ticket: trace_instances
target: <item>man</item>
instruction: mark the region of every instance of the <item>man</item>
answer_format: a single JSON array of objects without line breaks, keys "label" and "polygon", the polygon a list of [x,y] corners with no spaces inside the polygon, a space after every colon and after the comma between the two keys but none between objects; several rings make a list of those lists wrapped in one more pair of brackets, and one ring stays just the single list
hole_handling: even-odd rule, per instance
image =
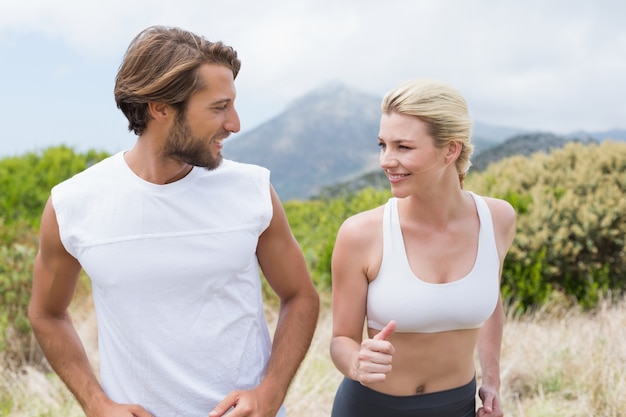
[{"label": "man", "polygon": [[[308,274],[301,250],[291,233],[288,222],[265,168],[221,159],[222,141],[241,128],[235,106],[235,80],[241,64],[234,49],[177,28],[151,27],[140,33],[130,44],[116,78],[115,100],[139,139],[131,150],[114,155],[55,187],[42,215],[39,252],[36,259],[29,316],[34,332],[48,360],[81,405],[88,417],[143,416],[224,416],[285,416],[284,399],[289,385],[310,344],[318,316],[319,300]],[[81,268],[90,276],[98,321],[100,381],[96,378],[68,313]],[[280,300],[279,318],[272,342],[264,319],[259,267]]]}]

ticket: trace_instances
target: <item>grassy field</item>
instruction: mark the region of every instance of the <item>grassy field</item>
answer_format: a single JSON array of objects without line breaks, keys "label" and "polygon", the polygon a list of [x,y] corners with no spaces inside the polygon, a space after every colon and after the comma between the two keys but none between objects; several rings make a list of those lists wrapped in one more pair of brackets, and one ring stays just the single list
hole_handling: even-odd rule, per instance
[{"label": "grassy field", "polygon": [[[626,417],[626,301],[615,303],[603,302],[596,311],[585,313],[560,301],[555,301],[538,311],[517,317],[509,316],[505,326],[501,364],[503,385],[501,392],[506,415],[513,417]],[[342,377],[333,366],[328,355],[331,327],[330,310],[326,300],[312,346],[290,390],[287,401],[288,414],[292,417],[321,417],[329,415],[335,390]],[[0,389],[11,394],[12,404],[0,404],[0,416],[15,417],[39,417],[48,416],[71,417],[84,415],[71,396],[54,375],[47,375],[28,367],[10,373],[4,363],[0,380]],[[97,365],[97,351],[95,339],[95,323],[90,304],[84,303],[74,308],[75,320],[88,351]],[[272,322],[274,312],[269,308],[268,317]]]}]

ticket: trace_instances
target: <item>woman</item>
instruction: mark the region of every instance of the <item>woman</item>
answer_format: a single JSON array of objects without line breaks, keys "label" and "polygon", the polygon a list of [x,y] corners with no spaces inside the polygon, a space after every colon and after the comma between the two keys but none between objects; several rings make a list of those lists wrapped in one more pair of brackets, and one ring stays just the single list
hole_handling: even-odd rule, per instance
[{"label": "woman", "polygon": [[[454,88],[435,80],[418,79],[406,83],[388,93],[383,100],[379,135],[380,165],[389,178],[393,197],[383,206],[357,214],[346,220],[338,232],[332,263],[333,289],[333,331],[331,354],[334,364],[345,376],[337,391],[332,417],[404,416],[427,417],[503,416],[500,398],[499,358],[504,316],[499,287],[503,261],[514,237],[516,215],[511,205],[502,200],[478,196],[462,188],[473,146],[470,142],[471,124],[465,100]],[[482,407],[476,412],[475,347],[478,351],[482,373],[480,395]],[[365,323],[368,337],[363,337]]]}]

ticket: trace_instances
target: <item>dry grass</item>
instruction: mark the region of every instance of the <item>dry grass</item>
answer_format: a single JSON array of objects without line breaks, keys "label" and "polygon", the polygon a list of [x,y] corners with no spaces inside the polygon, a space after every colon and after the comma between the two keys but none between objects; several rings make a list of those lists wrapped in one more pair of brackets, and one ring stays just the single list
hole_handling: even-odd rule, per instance
[{"label": "dry grass", "polygon": [[[580,417],[585,416],[626,417],[626,300],[618,303],[603,302],[596,312],[584,313],[574,307],[563,307],[563,303],[555,300],[546,307],[536,312],[518,317],[508,317],[505,328],[501,363],[503,384],[501,392],[507,417]],[[287,402],[288,414],[295,417],[321,417],[329,415],[335,390],[342,376],[336,371],[328,355],[331,327],[330,310],[326,300],[312,346],[290,389]],[[55,375],[46,375],[27,367],[14,372],[5,367],[0,376],[0,392],[7,392],[13,403],[9,404],[0,394],[0,416],[21,417],[60,416],[67,417],[82,416],[81,411]],[[89,303],[75,308],[80,332],[92,357],[97,358],[95,343],[95,325]],[[271,309],[268,314],[271,322],[273,316]]]},{"label": "dry grass", "polygon": [[626,302],[623,300],[616,305],[604,300],[595,312],[585,314],[575,307],[561,308],[559,303],[551,304],[538,312],[522,317],[509,319],[505,327],[502,357],[503,398],[509,415],[524,417],[546,416],[565,417],[599,416],[606,417],[626,417]]}]

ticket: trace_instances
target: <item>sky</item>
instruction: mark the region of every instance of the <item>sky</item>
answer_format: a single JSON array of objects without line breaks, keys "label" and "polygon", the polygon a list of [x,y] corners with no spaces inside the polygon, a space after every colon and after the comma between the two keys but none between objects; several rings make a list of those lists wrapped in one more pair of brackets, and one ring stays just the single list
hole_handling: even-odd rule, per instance
[{"label": "sky", "polygon": [[156,25],[177,26],[235,47],[243,64],[236,83],[242,134],[281,113],[291,102],[310,91],[330,83],[342,83],[351,88],[381,97],[400,83],[416,77],[436,78],[454,86],[466,97],[473,120],[492,125],[565,134],[581,130],[592,132],[626,127],[626,1],[620,0],[465,0],[175,0],[0,0],[0,156],[17,155],[63,144],[81,151],[94,148],[112,153],[132,147],[135,140],[113,98],[114,77],[130,40],[145,27]]}]

